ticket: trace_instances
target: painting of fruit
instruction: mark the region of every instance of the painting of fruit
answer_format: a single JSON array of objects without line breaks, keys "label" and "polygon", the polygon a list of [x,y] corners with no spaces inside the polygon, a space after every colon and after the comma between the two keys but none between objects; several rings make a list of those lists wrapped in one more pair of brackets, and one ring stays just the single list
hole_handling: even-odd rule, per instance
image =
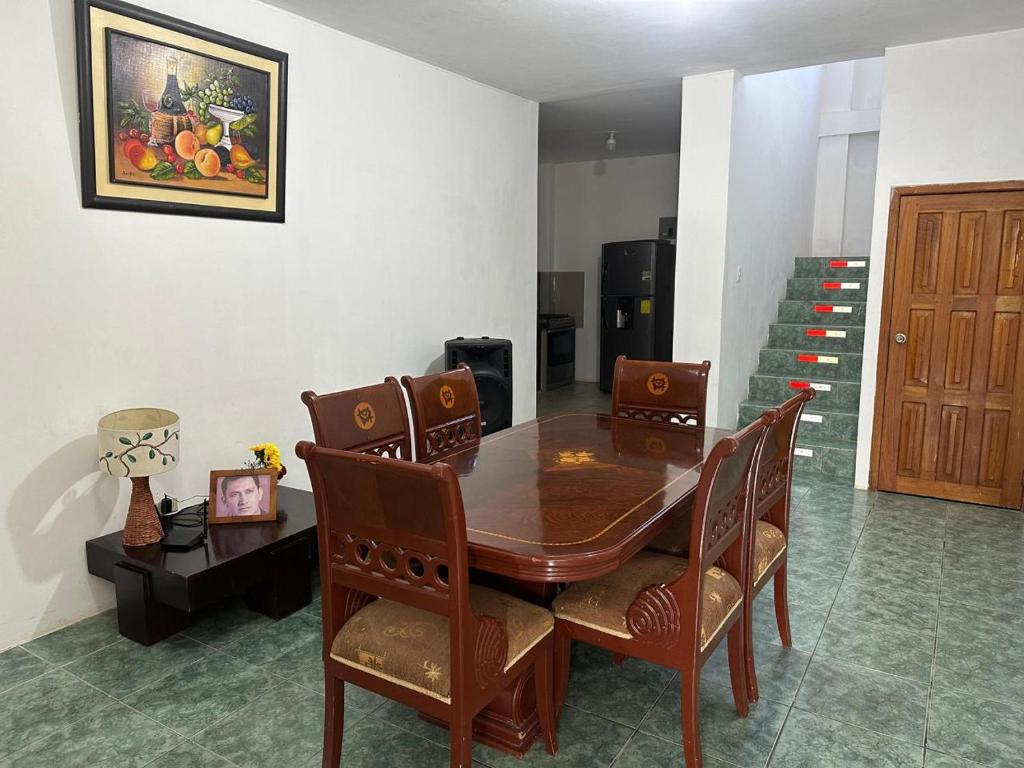
[{"label": "painting of fruit", "polygon": [[[79,80],[94,62],[103,61],[105,88],[97,94],[94,77],[87,78],[90,97],[83,112],[83,203],[100,207],[129,207],[162,212],[216,215],[283,221],[284,115],[287,55],[115,0],[75,0],[79,50]],[[102,58],[82,53],[102,46]],[[133,202],[130,206],[113,203],[120,195]],[[165,203],[179,203],[192,209],[178,210]],[[127,187],[145,188],[148,192],[128,191]],[[159,203],[148,207],[137,200]]]},{"label": "painting of fruit", "polygon": [[266,138],[267,77],[241,66],[230,66],[191,51],[174,48],[125,34],[113,34],[108,37],[113,113],[111,139],[112,148],[120,141],[127,164],[114,161],[114,183],[193,187],[236,195],[265,196],[269,177],[264,168],[258,176],[226,172],[227,164],[243,171],[259,165],[243,144],[244,140],[261,147]]}]

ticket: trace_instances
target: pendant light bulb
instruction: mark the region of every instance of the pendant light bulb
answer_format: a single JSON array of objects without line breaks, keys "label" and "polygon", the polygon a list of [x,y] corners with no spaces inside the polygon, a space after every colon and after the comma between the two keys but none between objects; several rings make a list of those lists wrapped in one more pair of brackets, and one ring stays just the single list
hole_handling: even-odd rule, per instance
[{"label": "pendant light bulb", "polygon": [[607,137],[605,144],[606,151],[610,152],[614,152],[617,146],[617,142],[615,136],[615,131],[609,131]]}]

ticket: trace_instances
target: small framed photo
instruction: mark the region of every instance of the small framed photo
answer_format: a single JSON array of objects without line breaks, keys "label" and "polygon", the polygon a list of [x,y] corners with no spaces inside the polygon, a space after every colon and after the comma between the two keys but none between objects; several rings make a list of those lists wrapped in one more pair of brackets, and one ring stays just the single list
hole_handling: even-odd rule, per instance
[{"label": "small framed photo", "polygon": [[242,469],[214,470],[210,472],[209,511],[209,524],[262,522],[276,520],[277,470],[272,468]]}]

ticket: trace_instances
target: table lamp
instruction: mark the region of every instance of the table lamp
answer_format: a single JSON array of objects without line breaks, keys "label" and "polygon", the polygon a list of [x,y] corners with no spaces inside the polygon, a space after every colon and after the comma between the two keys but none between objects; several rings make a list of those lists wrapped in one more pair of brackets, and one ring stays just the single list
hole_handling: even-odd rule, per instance
[{"label": "table lamp", "polygon": [[116,411],[101,418],[98,423],[98,457],[100,469],[114,476],[131,478],[133,485],[128,514],[122,536],[123,546],[143,546],[159,542],[163,537],[163,531],[149,486],[149,477],[172,469],[177,464],[179,445],[179,416],[171,411],[155,408],[135,408]]}]

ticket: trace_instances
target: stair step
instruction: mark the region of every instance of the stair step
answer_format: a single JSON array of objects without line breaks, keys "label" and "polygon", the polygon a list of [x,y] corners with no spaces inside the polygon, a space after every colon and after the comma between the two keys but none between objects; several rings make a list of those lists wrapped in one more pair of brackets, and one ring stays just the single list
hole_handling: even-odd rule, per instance
[{"label": "stair step", "polygon": [[856,445],[855,441],[835,441],[804,438],[801,428],[798,432],[794,469],[806,472],[813,472],[840,479],[853,479],[855,473]]},{"label": "stair step", "polygon": [[851,301],[865,301],[867,292],[867,282],[865,278],[847,278],[843,280],[834,279],[826,277],[795,277],[788,279],[786,298],[790,300],[809,300],[839,303],[847,303]]},{"label": "stair step", "polygon": [[[866,278],[870,265],[870,259],[843,259],[814,257],[800,257],[795,260],[795,277],[832,277],[846,279]],[[864,267],[833,267],[832,264],[839,262],[862,262]]]},{"label": "stair step", "polygon": [[764,348],[759,352],[759,366],[756,373],[805,379],[851,381],[860,379],[863,355],[858,353],[846,352],[825,352],[797,349],[786,349]]},{"label": "stair step", "polygon": [[864,334],[864,327],[830,325],[824,330],[843,334],[843,337],[818,335],[814,333],[808,335],[808,330],[815,331],[823,330],[823,325],[774,323],[770,325],[768,344],[768,348],[797,349],[829,353],[842,352],[861,352],[863,348]]},{"label": "stair step", "polygon": [[[826,326],[856,326],[863,327],[865,320],[865,302],[837,301],[819,302],[808,300],[793,301],[788,300],[779,301],[778,323],[791,324],[806,324]],[[831,307],[848,308],[849,311],[823,311],[817,308]]]},{"label": "stair step", "polygon": [[[810,440],[839,441],[855,442],[857,435],[858,414],[854,412],[831,412],[819,410],[808,407],[803,411],[799,428],[799,438]],[[752,422],[766,410],[779,404],[762,402],[745,401],[739,405],[738,427],[742,427]]]},{"label": "stair step", "polygon": [[789,377],[759,374],[751,375],[749,382],[748,400],[756,402],[781,403],[800,390],[790,384],[794,382],[811,382],[817,384],[815,398],[811,402],[816,408],[825,411],[835,411],[854,413],[858,411],[860,399],[860,381],[834,381],[808,378]]}]

